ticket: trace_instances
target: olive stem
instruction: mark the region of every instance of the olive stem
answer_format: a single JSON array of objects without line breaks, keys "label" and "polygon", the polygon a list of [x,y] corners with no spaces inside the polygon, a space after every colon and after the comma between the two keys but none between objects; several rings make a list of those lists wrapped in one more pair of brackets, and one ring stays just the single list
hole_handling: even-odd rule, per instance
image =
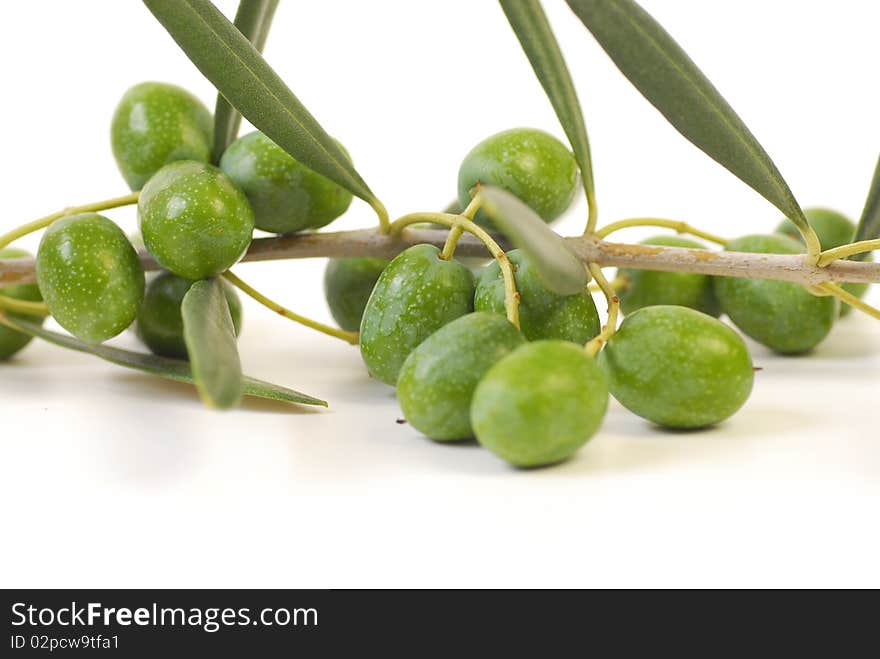
[{"label": "olive stem", "polygon": [[0,295],[0,309],[10,312],[41,317],[49,316],[49,311],[47,305],[43,302],[20,300],[2,295]]},{"label": "olive stem", "polygon": [[595,233],[598,222],[598,210],[595,197],[587,192],[588,218],[586,228],[583,235],[591,235]]},{"label": "olive stem", "polygon": [[[517,292],[513,265],[502,248],[492,237],[488,232],[478,225],[462,216],[444,213],[418,212],[403,216],[392,223],[390,232],[392,236],[399,235],[402,230],[409,225],[424,222],[431,222],[445,225],[453,229],[459,227],[473,235],[483,243],[488,251],[498,262],[501,270],[505,288],[505,309],[508,320],[519,329],[519,293]],[[473,201],[468,208],[474,205]]]},{"label": "olive stem", "polygon": [[369,203],[376,213],[379,221],[379,232],[383,234],[389,233],[390,229],[390,219],[388,211],[378,198],[373,197]]},{"label": "olive stem", "polygon": [[616,333],[619,310],[619,298],[615,293],[611,285],[604,276],[600,267],[594,263],[590,263],[587,267],[598,285],[604,294],[608,303],[608,318],[599,335],[590,341],[585,345],[585,349],[588,355],[594,358],[611,337]]},{"label": "olive stem", "polygon": [[271,310],[288,319],[325,334],[345,341],[353,345],[357,345],[359,340],[359,333],[338,329],[303,316],[288,309],[268,298],[249,285],[232,272],[228,270],[221,276],[247,295]]},{"label": "olive stem", "polygon": [[[630,284],[630,278],[625,276],[619,276],[612,280],[609,284],[612,289],[617,293],[624,292],[627,290]],[[596,283],[591,283],[588,287],[589,292],[601,292],[602,290],[600,286]]]},{"label": "olive stem", "polygon": [[837,260],[844,259],[848,257],[869,252],[880,249],[880,239],[875,239],[856,242],[821,252],[818,264],[819,267],[824,267]]},{"label": "olive stem", "polygon": [[57,212],[24,224],[0,236],[0,250],[16,240],[24,236],[47,227],[56,220],[73,214],[102,211],[137,203],[139,196],[139,192],[134,192],[127,195],[111,199],[78,206],[69,207]]},{"label": "olive stem", "polygon": [[657,227],[673,229],[680,234],[688,234],[724,246],[729,242],[727,239],[701,230],[685,222],[658,218],[634,218],[617,221],[607,225],[596,232],[596,237],[603,239],[615,232],[623,229],[635,227]]},{"label": "olive stem", "polygon": [[[457,244],[464,232],[464,228],[459,225],[452,228],[449,233],[445,244],[441,252],[440,258],[446,260],[452,260]],[[460,213],[460,217],[472,221],[481,204],[481,197],[475,196],[466,209]]]},{"label": "olive stem", "polygon": [[830,282],[826,282],[816,286],[819,290],[838,298],[843,302],[859,310],[876,319],[880,319],[880,310],[865,302],[840,286]]}]

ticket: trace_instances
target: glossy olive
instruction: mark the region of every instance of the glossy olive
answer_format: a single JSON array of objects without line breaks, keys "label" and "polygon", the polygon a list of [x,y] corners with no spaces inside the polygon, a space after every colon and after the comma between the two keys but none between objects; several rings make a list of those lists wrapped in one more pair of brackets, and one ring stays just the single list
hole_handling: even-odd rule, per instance
[{"label": "glossy olive", "polygon": [[192,160],[207,163],[211,158],[213,123],[212,115],[197,98],[182,88],[167,83],[145,82],[130,88],[124,95],[117,107],[112,120],[111,135],[113,152],[122,175],[132,190],[139,190],[163,165],[182,160]]},{"label": "glossy olive", "polygon": [[[676,305],[692,308],[718,318],[721,312],[720,306],[715,296],[711,277],[699,274],[679,272],[666,272],[628,269],[621,269],[616,276],[624,280],[624,284],[619,294],[621,309],[626,316],[644,307],[658,305]],[[639,244],[697,249],[705,249],[704,245],[692,240],[676,236],[658,236],[644,240]]]},{"label": "glossy olive", "polygon": [[[194,282],[166,272],[152,279],[147,286],[145,296],[138,313],[135,328],[137,335],[154,354],[173,358],[186,359],[188,355],[183,333],[183,321],[181,311],[181,304],[185,295]],[[224,290],[236,336],[241,332],[242,305],[234,289],[224,282]]]},{"label": "glossy olive", "polygon": [[[0,325],[0,360],[6,360],[26,346],[31,341],[32,337]],[[22,284],[0,288],[0,296],[24,301],[35,302],[43,301],[37,284]],[[25,258],[32,256],[27,251],[12,247],[0,248],[0,259],[12,259]],[[31,315],[20,315],[15,313],[5,312],[13,318],[19,318],[33,322],[43,322],[44,318]]]},{"label": "glossy olive", "polygon": [[[515,267],[514,277],[520,298],[519,311],[521,330],[528,340],[557,339],[584,344],[600,332],[601,324],[593,298],[587,291],[569,296],[562,296],[552,292],[544,284],[526,254],[520,250],[508,251],[508,257]],[[487,267],[478,281],[475,298],[475,310],[504,314],[504,282],[499,264],[494,262]]]},{"label": "glossy olive", "polygon": [[401,366],[411,351],[434,332],[451,321],[472,311],[474,288],[472,276],[468,269],[459,263],[440,259],[438,248],[423,244],[411,247],[399,254],[385,269],[379,278],[365,308],[360,328],[360,346],[363,359],[370,373],[378,379],[395,386]]},{"label": "glossy olive", "polygon": [[222,156],[220,167],[245,193],[254,211],[256,229],[282,234],[323,227],[344,213],[351,204],[352,194],[338,184],[308,168],[279,147],[261,132],[257,131],[248,134],[233,142]]},{"label": "glossy olive", "polygon": [[109,219],[94,213],[84,213],[57,220],[44,232],[36,258],[36,274],[40,291],[56,321],[73,335],[89,343],[99,343],[119,334],[134,321],[144,294],[145,278],[137,254],[122,230]]},{"label": "glossy olive", "polygon": [[[810,208],[804,210],[805,215],[818,236],[822,249],[827,250],[836,248],[850,243],[855,239],[856,227],[855,223],[841,213],[832,210],[821,208]],[[794,223],[786,219],[776,229],[777,233],[783,233],[802,242],[802,238]],[[867,292],[870,284],[846,283],[843,288],[857,297],[862,298]],[[874,259],[871,253],[854,256],[854,260],[869,261]],[[848,315],[853,309],[849,304],[841,304],[841,315]]]},{"label": "glossy olive", "polygon": [[728,418],[741,408],[751,392],[754,379],[752,361],[745,343],[735,331],[717,319],[692,309],[679,306],[653,306],[640,309],[627,317],[599,355],[599,365],[607,376],[611,394],[622,404],[634,413],[659,425],[680,429],[699,428],[716,424]]},{"label": "glossy olive", "polygon": [[504,317],[493,313],[476,312],[460,317],[436,331],[412,351],[402,366],[397,383],[397,396],[405,417],[412,426],[432,439],[441,441],[465,439],[474,436],[470,421],[470,406],[475,388],[486,371],[498,361],[526,341],[521,332]]},{"label": "glossy olive", "polygon": [[353,258],[329,259],[324,274],[324,288],[325,298],[332,315],[339,327],[348,331],[355,331],[359,329],[364,310],[371,293],[382,272],[389,262],[383,259],[362,257],[364,258]]},{"label": "glossy olive", "polygon": [[[493,185],[507,190],[533,209],[546,223],[555,220],[572,205],[578,186],[578,168],[573,155],[563,143],[548,133],[530,128],[516,128],[493,135],[475,146],[465,157],[460,167],[458,177],[458,198],[461,206],[466,207],[471,198],[470,191],[478,184]],[[482,223],[486,223],[480,212],[477,217]]]},{"label": "glossy olive", "polygon": [[[835,297],[815,297],[801,285],[780,281],[723,277],[716,277],[714,283],[715,291],[722,308],[743,332],[760,343],[781,354],[797,354],[809,351],[821,342],[829,333],[838,314],[839,306]],[[732,241],[726,247],[727,251],[778,254],[797,254],[803,252],[803,246],[789,237],[779,234],[746,236]]]},{"label": "glossy olive", "polygon": [[538,341],[521,346],[491,367],[477,386],[471,405],[471,420],[478,442],[514,466],[533,467],[556,463],[569,457],[595,434],[602,422],[608,406],[608,390],[605,377],[593,358],[587,356],[582,346],[562,341]]},{"label": "glossy olive", "polygon": [[220,274],[238,261],[251,243],[254,226],[253,213],[245,195],[216,167],[193,161],[182,161],[165,166],[150,179],[141,193],[138,205],[140,228],[146,248],[164,268],[182,277],[190,279],[202,279]]}]

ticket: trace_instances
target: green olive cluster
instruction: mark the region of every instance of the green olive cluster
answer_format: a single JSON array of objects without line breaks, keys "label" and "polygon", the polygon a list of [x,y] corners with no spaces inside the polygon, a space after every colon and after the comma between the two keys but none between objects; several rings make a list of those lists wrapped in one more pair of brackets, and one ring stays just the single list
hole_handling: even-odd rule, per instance
[{"label": "green olive cluster", "polygon": [[[180,305],[193,281],[221,275],[244,255],[257,229],[275,233],[288,233],[324,226],[344,213],[353,199],[349,192],[298,162],[259,132],[250,133],[233,142],[223,154],[212,154],[212,115],[196,97],[177,86],[148,81],[133,87],[124,94],[113,115],[111,130],[112,147],[120,172],[132,190],[138,191],[138,220],[144,247],[165,271],[146,284],[144,271],[131,241],[113,221],[94,212],[63,217],[50,225],[42,238],[36,258],[37,284],[4,288],[1,295],[28,301],[44,300],[52,317],[71,334],[93,345],[108,340],[134,324],[137,334],[155,354],[186,359]],[[26,345],[29,337],[5,328],[0,331],[0,357],[7,358]],[[241,327],[241,305],[233,289],[227,289],[227,301],[237,333]],[[7,249],[0,253],[2,259],[28,256],[19,250]],[[355,313],[343,309],[340,322]]]},{"label": "green olive cluster", "polygon": [[[389,261],[372,258],[330,259],[324,277],[324,292],[332,315],[343,331],[358,331],[360,352],[369,374],[394,387],[408,423],[433,440],[445,442],[473,438],[514,466],[533,467],[564,461],[592,438],[603,421],[611,396],[632,412],[660,426],[675,429],[705,428],[723,421],[740,409],[752,391],[754,372],[751,356],[740,334],[717,319],[724,313],[747,336],[781,354],[809,352],[828,335],[841,310],[835,297],[817,297],[800,286],[786,282],[712,277],[689,273],[621,270],[616,278],[624,320],[617,332],[605,335],[590,291],[561,296],[548,288],[526,251],[512,250],[498,260],[477,271],[432,245],[419,243]],[[131,327],[153,353],[186,360],[181,303],[195,281],[222,275],[245,255],[256,229],[281,235],[320,228],[342,215],[353,201],[351,193],[297,161],[259,131],[242,136],[221,153],[212,153],[212,115],[193,95],[173,85],[150,82],[135,86],[123,95],[112,121],[112,146],[122,177],[138,194],[138,220],[144,247],[164,271],[147,281],[138,254],[122,230],[108,218],[95,213],[72,214],[49,225],[35,258],[37,284],[2,289],[1,296],[29,303],[44,301],[52,317],[73,335],[96,345]],[[517,196],[548,224],[569,210],[578,190],[578,168],[572,153],[553,135],[520,127],[490,136],[467,153],[458,172],[458,203],[465,208],[480,185],[498,186]],[[746,236],[730,241],[724,249],[751,253],[798,254],[805,250],[793,225],[786,221],[772,234]],[[830,210],[812,209],[806,212],[825,250],[853,241],[853,222]],[[29,337],[0,328],[0,360],[26,346]],[[661,235],[643,244],[705,250],[698,241]],[[236,336],[241,329],[241,304],[233,289],[226,287],[226,297]],[[511,269],[518,314],[510,315],[509,280]],[[21,250],[5,249],[0,258],[25,258]],[[478,212],[474,220],[491,230],[491,222]],[[852,293],[863,296],[866,287],[847,286]]]}]

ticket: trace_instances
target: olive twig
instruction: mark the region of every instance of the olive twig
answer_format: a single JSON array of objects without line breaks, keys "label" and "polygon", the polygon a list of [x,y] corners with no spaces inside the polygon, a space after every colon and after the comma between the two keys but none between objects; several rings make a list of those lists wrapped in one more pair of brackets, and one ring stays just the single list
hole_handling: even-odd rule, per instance
[{"label": "olive twig", "polygon": [[137,203],[139,196],[139,192],[133,192],[129,194],[115,198],[78,206],[69,207],[57,212],[24,224],[0,236],[0,249],[26,235],[45,228],[52,224],[55,220],[75,214],[102,211]]},{"label": "olive twig", "polygon": [[818,267],[824,267],[837,260],[844,259],[851,256],[865,253],[880,249],[880,239],[869,240],[861,241],[845,245],[832,249],[826,250],[821,253],[818,263]]},{"label": "olive twig", "polygon": [[817,286],[818,289],[836,297],[842,301],[876,319],[880,319],[880,310],[865,302],[840,286],[831,282],[825,282]]},{"label": "olive twig", "polygon": [[585,237],[594,234],[598,223],[598,208],[594,196],[588,193],[587,192],[588,218],[584,233]]},{"label": "olive twig", "polygon": [[[450,260],[453,258],[456,246],[464,231],[463,227],[459,225],[451,228],[441,253],[440,258],[446,260]],[[481,199],[478,194],[472,200],[464,211],[462,211],[459,215],[467,220],[472,221],[481,204]]]},{"label": "olive twig", "polygon": [[268,298],[249,285],[232,272],[227,270],[222,276],[226,280],[247,295],[269,309],[288,319],[325,334],[345,341],[353,345],[358,345],[359,337],[357,332],[341,330],[308,318],[288,309]]},{"label": "olive twig", "polygon": [[391,225],[390,234],[394,236],[399,235],[402,230],[410,225],[425,222],[431,222],[444,225],[453,229],[460,226],[463,230],[473,235],[483,243],[491,255],[498,261],[503,277],[505,289],[505,309],[508,320],[519,329],[519,295],[516,288],[513,265],[502,248],[492,237],[488,232],[478,225],[462,216],[444,213],[418,212],[403,216],[394,221]]},{"label": "olive twig", "polygon": [[596,237],[603,239],[615,232],[623,229],[635,227],[657,227],[673,229],[680,234],[688,234],[724,246],[729,242],[727,239],[701,230],[683,221],[655,218],[634,218],[617,221],[607,225],[596,232]]},{"label": "olive twig", "polygon": [[591,262],[587,267],[598,285],[605,295],[608,305],[608,315],[607,322],[600,332],[600,334],[586,344],[585,349],[588,355],[595,357],[599,352],[605,343],[616,333],[620,302],[611,285],[607,280],[602,272],[601,267]]},{"label": "olive twig", "polygon": [[47,305],[43,302],[22,300],[0,295],[0,309],[8,312],[41,317],[48,316],[49,312]]}]

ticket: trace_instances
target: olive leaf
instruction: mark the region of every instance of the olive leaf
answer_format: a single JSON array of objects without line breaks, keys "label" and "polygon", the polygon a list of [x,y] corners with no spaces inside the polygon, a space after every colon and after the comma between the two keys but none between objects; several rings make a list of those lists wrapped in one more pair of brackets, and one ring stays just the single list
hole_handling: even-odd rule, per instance
[{"label": "olive leaf", "polygon": [[589,280],[584,266],[567,246],[562,238],[557,234],[528,206],[516,197],[503,189],[490,186],[481,186],[478,191],[482,199],[482,209],[515,246],[523,250],[530,258],[544,284],[552,291],[561,295],[572,295],[583,291]]},{"label": "olive leaf", "polygon": [[[258,52],[262,52],[264,47],[279,0],[241,0],[234,21],[235,26],[253,45]],[[223,95],[218,93],[214,116],[214,132],[213,157],[216,165],[228,147],[237,137],[241,122],[241,114],[229,104]]]},{"label": "olive leaf", "polygon": [[595,192],[590,147],[582,111],[573,82],[558,44],[539,0],[499,0],[505,14],[531,64],[538,79],[545,91],[568,138],[580,170],[585,192],[591,209],[595,208]]},{"label": "olive leaf", "polygon": [[[93,355],[114,364],[174,381],[195,384],[189,362],[130,351],[101,344],[95,345],[86,343],[68,335],[60,334],[46,329],[37,323],[0,313],[0,323],[12,329],[46,341],[64,348]],[[271,383],[245,376],[243,382],[243,393],[248,396],[273,400],[281,402],[320,406],[328,406],[326,401]]]},{"label": "olive leaf", "polygon": [[667,32],[633,0],[566,0],[568,4],[623,73],[684,137],[759,193],[805,231],[809,230],[809,225],[796,199],[773,162],[740,118],[695,64]]},{"label": "olive leaf", "polygon": [[855,237],[855,241],[873,240],[880,238],[880,159],[877,164],[866,203],[862,213]]},{"label": "olive leaf", "polygon": [[226,409],[237,406],[242,394],[242,372],[233,323],[221,281],[216,278],[195,282],[187,292],[181,304],[184,337],[195,383],[204,402],[211,407]]},{"label": "olive leaf", "polygon": [[195,65],[239,112],[280,147],[306,166],[332,180],[375,207],[381,204],[336,143],[319,124],[245,36],[208,0],[142,0]]}]

